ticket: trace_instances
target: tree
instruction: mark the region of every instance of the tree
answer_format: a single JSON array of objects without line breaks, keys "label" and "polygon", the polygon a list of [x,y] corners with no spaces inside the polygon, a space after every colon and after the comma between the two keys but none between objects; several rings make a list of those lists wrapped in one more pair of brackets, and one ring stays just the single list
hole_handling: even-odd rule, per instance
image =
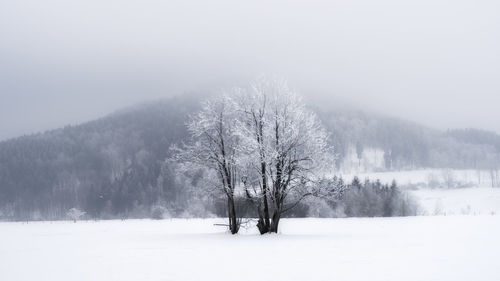
[{"label": "tree", "polygon": [[[325,169],[333,166],[333,159],[332,148],[327,144],[328,135],[315,114],[307,109],[299,96],[289,88],[285,80],[262,78],[256,82],[246,91],[238,91],[243,94],[238,103],[240,118],[235,130],[242,144],[239,164],[243,172],[243,183],[247,197],[258,202],[259,218],[259,228],[261,233],[270,232],[278,232],[279,222],[282,214],[295,207],[304,197],[316,194],[318,185],[314,183]],[[273,214],[269,222],[269,213]]]},{"label": "tree", "polygon": [[84,214],[85,216],[85,212],[80,210],[76,208],[72,208],[67,212],[67,216],[71,218],[75,224],[77,220],[79,220]]},{"label": "tree", "polygon": [[240,116],[236,131],[241,141],[240,158],[241,179],[246,196],[255,206],[259,217],[257,226],[261,234],[269,232],[271,227],[270,218],[269,203],[270,189],[268,180],[267,167],[268,162],[266,144],[267,146],[267,136],[264,131],[267,123],[267,98],[265,85],[262,83],[254,83],[247,91],[240,89],[236,89],[236,96],[238,103]]},{"label": "tree", "polygon": [[182,171],[193,171],[196,167],[206,169],[207,180],[216,178],[215,184],[226,197],[228,202],[227,209],[231,233],[237,233],[239,226],[239,221],[236,214],[235,197],[240,186],[247,199],[254,203],[259,218],[258,227],[261,233],[278,232],[279,222],[282,214],[293,208],[305,197],[316,194],[320,185],[315,183],[320,177],[325,168],[333,167],[331,149],[327,143],[328,135],[315,114],[308,110],[298,95],[291,91],[284,80],[262,78],[246,89],[233,89],[230,95],[223,95],[211,101],[206,102],[199,113],[187,124],[191,138],[190,143],[180,149],[176,149],[175,159],[184,164]]},{"label": "tree", "polygon": [[229,228],[232,234],[236,234],[239,230],[240,222],[236,214],[235,201],[235,193],[237,177],[237,157],[238,139],[234,131],[234,126],[237,119],[235,107],[233,100],[227,96],[224,95],[210,101],[205,102],[201,109],[189,122],[187,126],[190,137],[190,143],[185,145],[181,148],[172,147],[175,152],[174,159],[185,164],[181,166],[184,171],[191,172],[197,169],[205,169],[207,183],[214,179],[213,184],[220,192],[226,196],[227,202],[227,209],[229,224]]},{"label": "tree", "polygon": [[363,152],[364,148],[362,143],[359,141],[357,142],[356,143],[356,153],[358,160],[358,169],[362,168],[361,167],[361,161],[363,156]]}]

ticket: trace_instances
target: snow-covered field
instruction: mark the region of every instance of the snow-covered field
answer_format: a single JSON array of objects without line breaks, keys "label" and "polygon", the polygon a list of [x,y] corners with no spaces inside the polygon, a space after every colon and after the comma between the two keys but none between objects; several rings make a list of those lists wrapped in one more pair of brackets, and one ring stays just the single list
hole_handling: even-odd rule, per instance
[{"label": "snow-covered field", "polygon": [[500,238],[500,216],[485,215],[481,216],[438,216],[395,218],[337,219],[285,219],[282,223],[282,234],[259,236],[252,227],[235,236],[225,233],[224,229],[213,224],[226,221],[219,219],[178,219],[158,221],[144,220],[69,222],[0,223],[0,280],[12,281],[19,280],[202,280],[396,280],[500,280]]},{"label": "snow-covered field", "polygon": [[280,234],[259,236],[255,227],[243,228],[236,237],[226,233],[225,228],[213,224],[226,222],[222,219],[177,219],[157,221],[147,220],[60,222],[0,223],[0,280],[69,280],[274,280],[440,280],[500,280],[500,188],[485,187],[488,183],[481,184],[473,171],[417,170],[400,172],[359,174],[360,179],[367,177],[389,183],[394,177],[403,187],[433,181],[443,186],[450,177],[456,183],[471,183],[481,187],[451,189],[439,188],[422,188],[408,191],[420,202],[420,213],[428,216],[400,218],[306,219],[286,219],[282,221]]},{"label": "snow-covered field", "polygon": [[500,214],[500,188],[479,188],[474,187],[470,188],[448,189],[421,189],[409,191],[409,192],[417,198],[420,206],[420,213],[424,215],[477,215],[482,214],[487,215],[496,214]]}]

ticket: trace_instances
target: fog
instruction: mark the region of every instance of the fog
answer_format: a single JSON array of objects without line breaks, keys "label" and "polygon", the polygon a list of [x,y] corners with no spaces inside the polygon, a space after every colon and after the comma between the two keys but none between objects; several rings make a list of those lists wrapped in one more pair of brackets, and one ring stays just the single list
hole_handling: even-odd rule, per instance
[{"label": "fog", "polygon": [[348,104],[416,121],[435,128],[476,127],[500,132],[500,17],[500,2],[484,0],[420,0],[248,1],[242,4],[235,1],[176,1],[132,0],[110,1],[21,0],[0,2],[0,140],[70,124],[75,124],[99,117],[119,108],[141,102],[189,92],[206,93],[225,87],[243,84],[261,74],[271,74],[286,77],[295,88],[306,96],[326,102]]}]

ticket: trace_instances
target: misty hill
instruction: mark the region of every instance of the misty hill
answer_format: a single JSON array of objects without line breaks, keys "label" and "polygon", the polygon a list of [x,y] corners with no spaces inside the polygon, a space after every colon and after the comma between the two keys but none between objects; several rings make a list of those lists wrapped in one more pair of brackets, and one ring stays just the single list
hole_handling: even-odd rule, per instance
[{"label": "misty hill", "polygon": [[[182,213],[186,208],[190,190],[186,187],[197,183],[181,183],[165,159],[169,157],[169,146],[180,142],[187,137],[185,123],[190,113],[195,112],[200,103],[196,97],[177,97],[166,100],[141,105],[120,111],[100,119],[76,126],[70,126],[46,132],[0,142],[0,217],[24,219],[48,218],[53,219],[64,217],[67,210],[77,206],[94,218],[132,217],[147,216],[154,205],[160,203],[169,206],[174,216]],[[442,132],[410,122],[357,110],[324,107],[315,109],[331,134],[331,140],[337,152],[337,169],[343,170],[359,165],[365,169],[384,170],[426,168],[460,168],[497,169],[500,157],[500,136],[494,133],[477,130],[457,130]]]},{"label": "misty hill", "polygon": [[0,205],[4,212],[15,217],[28,217],[39,216],[53,218],[63,217],[66,210],[74,206],[79,206],[92,216],[111,215],[125,215],[136,206],[150,206],[157,201],[164,186],[164,196],[174,201],[175,194],[168,193],[171,188],[168,175],[166,181],[161,178],[168,170],[162,170],[162,165],[168,154],[168,148],[172,143],[176,143],[186,137],[185,121],[189,113],[195,110],[197,103],[188,98],[176,98],[165,101],[129,108],[100,119],[77,126],[71,126],[30,136],[25,136],[0,142]]},{"label": "misty hill", "polygon": [[378,171],[427,168],[482,169],[498,169],[500,160],[500,135],[493,132],[475,129],[461,129],[449,130],[445,132],[420,125],[416,123],[382,115],[358,110],[321,108],[316,110],[325,125],[331,133],[331,139],[339,156],[338,168],[350,169],[359,164],[367,171],[380,170]]}]

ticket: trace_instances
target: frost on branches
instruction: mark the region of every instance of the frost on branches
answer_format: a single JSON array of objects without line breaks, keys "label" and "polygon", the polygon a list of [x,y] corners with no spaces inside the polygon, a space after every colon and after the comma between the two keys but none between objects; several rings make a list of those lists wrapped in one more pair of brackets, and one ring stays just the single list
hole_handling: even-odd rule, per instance
[{"label": "frost on branches", "polygon": [[175,159],[181,163],[184,171],[198,167],[210,171],[207,182],[213,182],[227,198],[228,205],[229,228],[234,235],[239,230],[239,222],[235,207],[235,196],[240,194],[252,202],[255,207],[258,218],[258,226],[260,233],[277,232],[281,216],[296,205],[305,197],[320,194],[322,185],[316,183],[326,170],[333,166],[333,156],[332,149],[328,144],[328,135],[315,114],[307,109],[299,96],[291,91],[284,80],[262,78],[245,89],[234,89],[218,98],[205,103],[201,111],[189,122],[188,127],[191,137],[190,143],[176,149]]},{"label": "frost on branches", "polygon": [[[232,100],[226,96],[222,96],[213,100],[204,103],[200,112],[193,117],[187,125],[191,140],[190,144],[186,144],[181,148],[173,148],[176,152],[174,159],[180,162],[180,168],[189,173],[201,169],[206,169],[208,174],[212,176],[206,179],[209,186],[215,185],[219,187],[217,191],[221,191],[227,198],[227,210],[229,221],[229,230],[234,234],[238,232],[240,223],[236,214],[235,205],[235,191],[237,183],[237,150],[239,143],[238,138],[234,132],[237,114],[235,106]],[[215,177],[215,182],[210,183]]]}]

